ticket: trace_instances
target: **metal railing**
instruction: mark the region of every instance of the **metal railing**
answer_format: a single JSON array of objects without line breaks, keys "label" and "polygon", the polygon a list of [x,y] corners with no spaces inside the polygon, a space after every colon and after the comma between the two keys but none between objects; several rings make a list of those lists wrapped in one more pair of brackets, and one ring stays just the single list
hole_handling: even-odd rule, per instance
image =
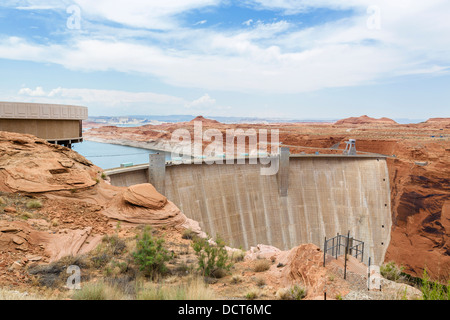
[{"label": "metal railing", "polygon": [[350,236],[350,231],[347,236],[338,234],[334,237],[330,239],[325,238],[324,243],[324,256],[323,265],[326,266],[326,259],[327,253],[336,259],[341,255],[345,255],[345,261],[344,278],[346,278],[347,255],[354,256],[356,258],[360,257],[362,263],[364,256],[364,242],[356,239]]}]

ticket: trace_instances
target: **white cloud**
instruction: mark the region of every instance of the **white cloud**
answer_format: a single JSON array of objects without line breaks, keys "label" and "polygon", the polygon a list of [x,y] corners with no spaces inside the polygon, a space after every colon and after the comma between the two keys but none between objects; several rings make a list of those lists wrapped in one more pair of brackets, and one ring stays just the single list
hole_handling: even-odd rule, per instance
[{"label": "white cloud", "polygon": [[230,106],[223,106],[218,104],[216,100],[206,93],[199,98],[191,102],[185,104],[185,108],[197,114],[210,115],[228,115],[227,111],[232,109]]},{"label": "white cloud", "polygon": [[[98,1],[76,0],[84,13],[90,16],[139,27],[170,28],[164,32],[150,34],[144,42],[132,37],[133,32],[120,38],[100,33],[91,38],[76,36],[65,44],[39,45],[17,37],[0,38],[0,58],[60,64],[71,70],[136,72],[155,76],[169,84],[177,86],[201,88],[205,90],[228,90],[245,92],[288,93],[306,92],[326,88],[362,85],[381,81],[395,76],[413,74],[440,74],[447,71],[450,64],[450,38],[444,35],[450,34],[450,2],[442,0],[356,1],[319,0],[277,1],[256,0],[251,2],[265,8],[276,8],[294,12],[319,7],[338,9],[354,9],[357,14],[349,18],[301,29],[286,21],[271,23],[256,22],[252,27],[232,30],[171,28],[178,24],[174,16],[184,10],[218,4],[220,0],[194,0],[157,2],[131,0],[125,6],[123,1]],[[367,28],[368,15],[365,9],[370,5],[378,5],[381,10],[381,30],[371,30]]]},{"label": "white cloud", "polygon": [[242,23],[244,25],[249,26],[253,23],[253,19],[250,19]]},{"label": "white cloud", "polygon": [[218,0],[166,0],[162,1],[158,0],[129,0],[125,1],[121,0],[74,0],[75,3],[80,6],[83,14],[100,19],[110,21],[134,27],[153,29],[170,29],[177,26],[177,21],[173,16],[194,9],[217,5],[222,1]]},{"label": "white cloud", "polygon": [[186,105],[187,108],[200,109],[208,108],[212,107],[216,105],[216,100],[210,97],[209,94],[204,94],[203,96],[187,104]]},{"label": "white cloud", "polygon": [[104,90],[80,88],[64,88],[58,87],[47,92],[41,87],[37,87],[36,89],[24,88],[20,89],[18,94],[25,97],[39,97],[46,98],[46,101],[52,101],[55,103],[83,104],[87,105],[92,104],[110,106],[121,106],[139,103],[146,103],[160,105],[182,105],[186,103],[184,99],[168,95],[160,94],[149,92],[133,92],[114,90]]},{"label": "white cloud", "polygon": [[18,94],[21,95],[25,95],[33,97],[41,97],[46,96],[46,94],[42,87],[35,87],[37,88],[33,90],[29,88],[23,88],[19,90]]}]

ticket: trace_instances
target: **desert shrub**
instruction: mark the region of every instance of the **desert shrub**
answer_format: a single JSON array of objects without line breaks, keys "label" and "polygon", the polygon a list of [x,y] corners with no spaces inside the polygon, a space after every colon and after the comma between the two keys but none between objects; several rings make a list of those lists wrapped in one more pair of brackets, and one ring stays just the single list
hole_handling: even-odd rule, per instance
[{"label": "desert shrub", "polygon": [[206,239],[199,238],[195,238],[192,244],[193,248],[198,260],[198,269],[204,276],[208,277],[210,276],[218,278],[223,277],[231,268],[233,264],[225,248],[225,244],[223,240],[219,237],[215,241],[216,245],[212,244]]},{"label": "desert shrub", "polygon": [[256,284],[258,287],[262,287],[266,285],[266,283],[265,279],[261,278],[257,278],[256,280]]},{"label": "desert shrub", "polygon": [[258,298],[258,292],[256,290],[252,290],[248,292],[245,296],[246,299],[249,300],[253,300],[257,298]]},{"label": "desert shrub", "polygon": [[262,272],[266,271],[270,268],[271,264],[271,263],[269,260],[265,259],[258,259],[255,263],[253,267],[253,271],[256,272]]},{"label": "desert shrub", "polygon": [[380,272],[383,277],[389,280],[394,281],[396,282],[404,279],[403,274],[403,267],[399,267],[393,262],[389,262],[385,264],[383,264],[380,268]]},{"label": "desert shrub", "polygon": [[55,288],[60,287],[65,285],[69,274],[67,274],[67,268],[73,265],[77,266],[83,270],[82,275],[82,280],[86,280],[89,276],[88,270],[91,264],[85,255],[81,255],[79,256],[67,256],[62,258],[47,265],[40,265],[32,266],[27,270],[30,275],[35,276],[36,284],[42,286],[50,288]]},{"label": "desert shrub", "polygon": [[175,272],[179,275],[183,276],[188,274],[191,273],[192,269],[193,269],[192,265],[188,265],[186,262],[182,262],[175,268]]},{"label": "desert shrub", "polygon": [[239,250],[237,251],[233,251],[232,255],[231,257],[232,261],[237,262],[243,261],[245,256],[245,252],[243,250]]},{"label": "desert shrub", "polygon": [[38,200],[31,200],[26,203],[26,207],[29,209],[37,209],[42,207],[42,203]]},{"label": "desert shrub", "polygon": [[303,299],[306,295],[307,292],[305,288],[297,284],[294,285],[290,287],[278,290],[277,295],[279,299],[284,300],[299,300]]},{"label": "desert shrub", "polygon": [[115,235],[106,235],[102,238],[103,250],[108,253],[115,256],[122,254],[125,250],[127,246],[125,241],[119,238],[118,235],[114,234]]},{"label": "desert shrub", "polygon": [[196,277],[191,279],[186,283],[178,285],[173,286],[152,284],[148,287],[140,290],[137,295],[137,300],[212,300],[216,298],[214,292],[203,282],[201,278]]},{"label": "desert shrub", "polygon": [[153,279],[159,274],[163,274],[167,272],[167,268],[165,262],[170,260],[172,256],[164,247],[164,239],[154,238],[151,234],[149,228],[146,228],[141,235],[137,240],[136,249],[132,254],[132,255],[140,270],[147,276],[149,276]]},{"label": "desert shrub", "polygon": [[185,229],[182,234],[182,238],[185,239],[191,240],[195,238],[196,237],[196,233],[190,229]]},{"label": "desert shrub", "polygon": [[105,268],[105,272],[107,276],[118,276],[118,275],[126,273],[128,270],[128,266],[127,262],[123,261],[119,261],[114,259],[112,259]]},{"label": "desert shrub", "polygon": [[423,300],[450,300],[450,280],[448,281],[448,285],[441,284],[437,282],[430,281],[430,278],[426,270],[424,270],[421,287],[422,295]]},{"label": "desert shrub", "polygon": [[92,263],[95,268],[100,268],[106,265],[112,258],[112,256],[105,252],[99,251],[96,252],[98,253],[93,253],[91,257],[91,259]]},{"label": "desert shrub", "polygon": [[241,282],[242,282],[242,278],[238,275],[234,275],[231,280],[232,285],[233,284],[237,284]]},{"label": "desert shrub", "polygon": [[75,300],[124,300],[128,298],[124,293],[119,287],[114,285],[108,284],[102,281],[97,282],[84,284],[81,289],[75,291],[72,297]]}]

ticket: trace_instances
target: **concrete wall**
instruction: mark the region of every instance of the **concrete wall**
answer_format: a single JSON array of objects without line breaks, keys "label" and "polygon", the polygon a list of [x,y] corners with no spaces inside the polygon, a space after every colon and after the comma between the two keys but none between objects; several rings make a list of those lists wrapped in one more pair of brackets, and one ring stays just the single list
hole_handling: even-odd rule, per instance
[{"label": "concrete wall", "polygon": [[[269,244],[286,250],[302,243],[313,243],[322,248],[325,235],[328,239],[338,233],[346,234],[349,229],[352,236],[365,242],[365,263],[371,255],[373,263],[382,264],[390,239],[391,222],[389,177],[385,158],[357,157],[290,157],[288,163],[288,186],[287,191],[279,184],[287,178],[279,175],[267,176],[260,175],[261,164],[207,165],[186,165],[170,166],[166,167],[165,195],[183,211],[185,215],[200,222],[203,229],[213,237],[219,234],[232,246],[248,248],[260,244]],[[113,185],[128,185],[132,181],[138,183],[148,182],[148,167],[143,166],[137,170],[111,175]],[[279,172],[283,175],[283,167]]]},{"label": "concrete wall", "polygon": [[0,131],[4,131],[31,134],[43,139],[50,140],[54,140],[77,139],[82,137],[81,126],[81,120],[47,120],[25,119],[0,119]]},{"label": "concrete wall", "polygon": [[86,120],[88,117],[88,111],[87,107],[66,105],[50,104],[27,103],[13,102],[0,102],[0,119],[47,119],[70,120]]}]

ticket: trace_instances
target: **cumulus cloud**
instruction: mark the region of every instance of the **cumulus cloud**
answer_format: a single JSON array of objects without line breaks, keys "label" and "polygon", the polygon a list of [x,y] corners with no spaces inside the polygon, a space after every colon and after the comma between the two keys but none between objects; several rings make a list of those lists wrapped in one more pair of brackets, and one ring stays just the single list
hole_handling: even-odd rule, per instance
[{"label": "cumulus cloud", "polygon": [[216,105],[216,100],[210,97],[209,94],[204,94],[203,96],[187,104],[186,105],[187,108],[198,109],[210,108],[211,107]]},{"label": "cumulus cloud", "polygon": [[47,95],[45,91],[44,91],[42,87],[36,87],[36,89],[24,88],[20,89],[18,93],[20,95],[25,95],[33,97],[42,97]]}]

